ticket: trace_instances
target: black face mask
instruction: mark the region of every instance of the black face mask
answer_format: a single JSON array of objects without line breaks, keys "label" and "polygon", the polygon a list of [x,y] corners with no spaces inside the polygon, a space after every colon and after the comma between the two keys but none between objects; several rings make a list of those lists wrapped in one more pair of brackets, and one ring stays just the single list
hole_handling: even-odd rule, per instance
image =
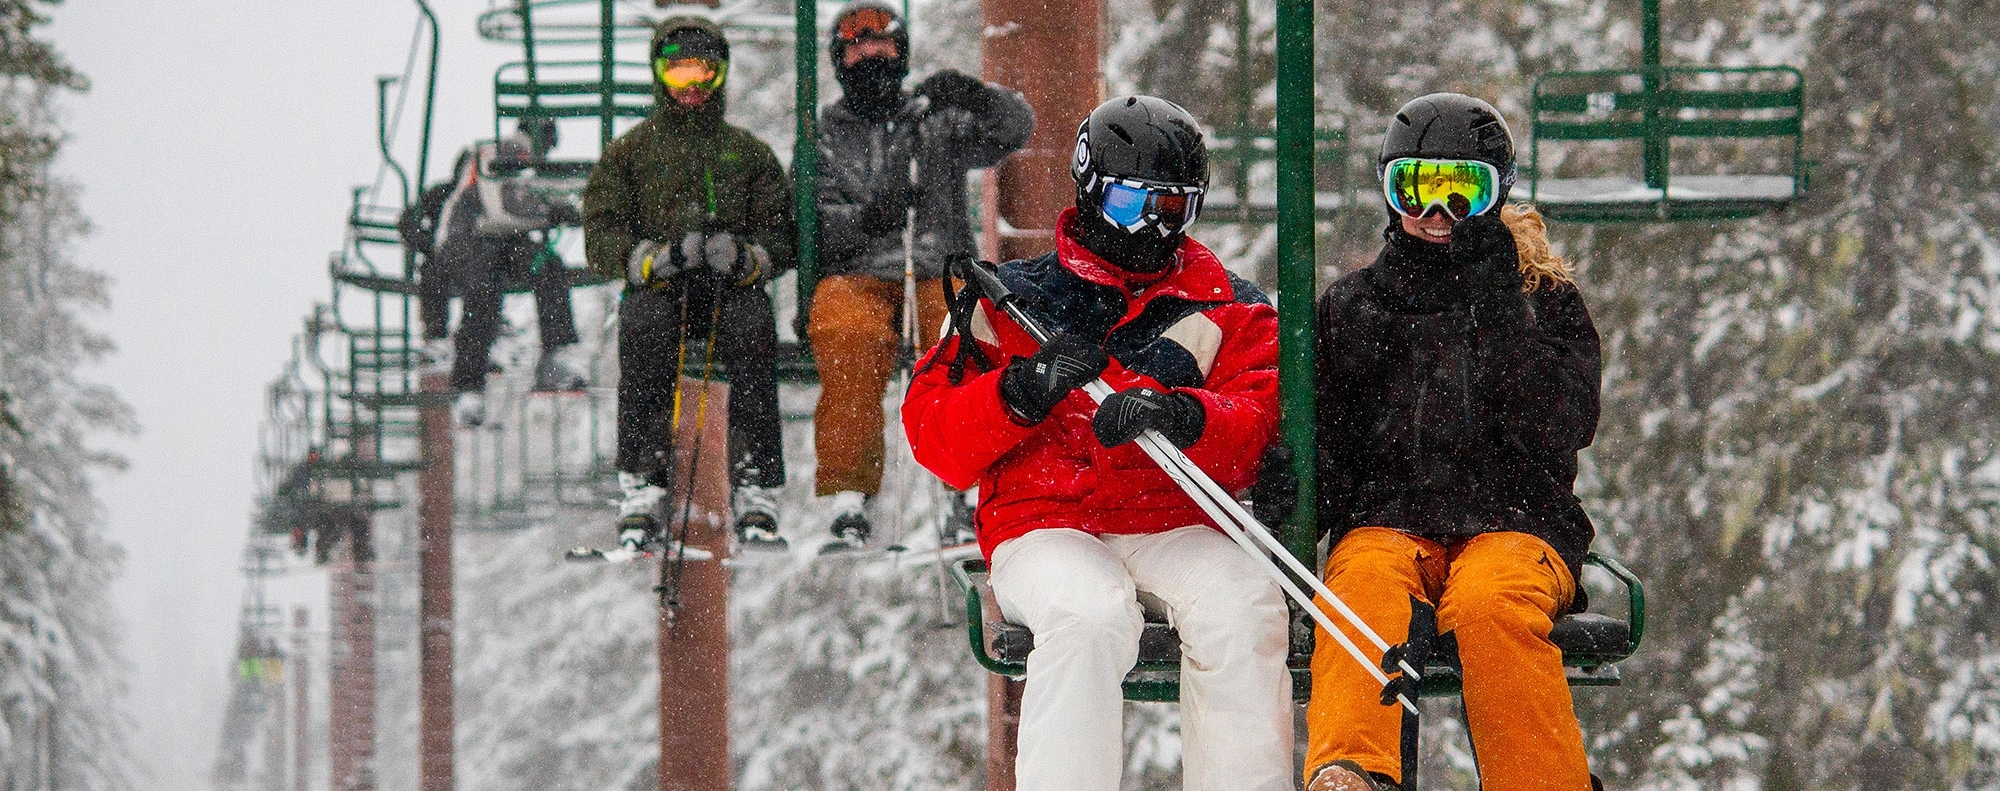
[{"label": "black face mask", "polygon": [[843,90],[842,104],[862,117],[877,120],[888,117],[901,106],[901,81],[907,74],[907,64],[901,60],[888,58],[868,58],[837,70],[836,77]]},{"label": "black face mask", "polygon": [[1133,234],[1112,226],[1095,212],[1080,209],[1078,213],[1077,239],[1084,247],[1113,265],[1128,271],[1143,274],[1159,273],[1169,268],[1176,260],[1175,256],[1185,236],[1179,232],[1162,238],[1155,233]]}]

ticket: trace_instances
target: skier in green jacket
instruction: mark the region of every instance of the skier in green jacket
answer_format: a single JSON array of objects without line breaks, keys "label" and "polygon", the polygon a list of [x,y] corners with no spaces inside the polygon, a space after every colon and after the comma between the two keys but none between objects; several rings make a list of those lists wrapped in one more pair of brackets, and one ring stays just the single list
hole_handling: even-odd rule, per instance
[{"label": "skier in green jacket", "polygon": [[729,46],[720,27],[699,17],[677,16],[658,24],[650,46],[656,106],[649,117],[607,145],[583,193],[587,259],[600,275],[626,281],[619,311],[620,375],[617,422],[621,544],[636,548],[653,544],[662,524],[656,513],[671,478],[673,401],[684,351],[707,339],[730,378],[729,451],[737,538],[747,546],[778,545],[775,494],[785,480],[775,377],[776,322],[765,283],[794,264],[795,239],[790,182],[769,146],[745,130],[723,121]]}]

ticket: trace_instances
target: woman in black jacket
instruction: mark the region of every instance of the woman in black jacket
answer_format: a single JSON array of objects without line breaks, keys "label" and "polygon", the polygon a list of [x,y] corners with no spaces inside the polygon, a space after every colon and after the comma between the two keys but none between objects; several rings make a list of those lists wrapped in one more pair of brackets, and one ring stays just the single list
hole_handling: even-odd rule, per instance
[{"label": "woman in black jacket", "polygon": [[[1591,444],[1598,417],[1600,342],[1568,267],[1550,252],[1540,214],[1505,202],[1515,171],[1512,138],[1499,113],[1484,101],[1456,94],[1433,94],[1406,104],[1391,123],[1380,161],[1391,218],[1376,262],[1335,282],[1320,299],[1317,345],[1317,477],[1320,529],[1335,540],[1324,573],[1328,586],[1393,644],[1406,640],[1415,601],[1435,608],[1439,634],[1456,633],[1468,724],[1486,791],[1592,787],[1558,647],[1547,638],[1555,618],[1582,603],[1575,580],[1594,531],[1572,490],[1578,450]],[[1326,635],[1319,636],[1309,712],[1308,791],[1386,788],[1400,782],[1400,714],[1381,702],[1381,688]]]}]

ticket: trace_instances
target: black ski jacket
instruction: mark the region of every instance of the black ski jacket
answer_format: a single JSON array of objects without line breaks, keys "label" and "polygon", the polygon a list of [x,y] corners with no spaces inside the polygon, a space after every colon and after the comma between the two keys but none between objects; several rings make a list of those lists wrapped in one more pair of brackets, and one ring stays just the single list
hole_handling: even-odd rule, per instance
[{"label": "black ski jacket", "polygon": [[1573,490],[1578,451],[1592,443],[1599,415],[1600,348],[1598,336],[1579,291],[1572,285],[1547,286],[1527,295],[1526,321],[1506,326],[1473,328],[1463,269],[1449,260],[1445,246],[1417,240],[1392,227],[1386,247],[1372,265],[1337,280],[1319,299],[1316,347],[1317,494],[1320,531],[1337,539],[1356,526],[1382,526],[1442,541],[1500,530],[1524,532],[1548,541],[1576,575],[1595,531]]},{"label": "black ski jacket", "polygon": [[[862,210],[879,194],[899,184],[918,189],[913,264],[918,280],[942,277],[949,262],[978,254],[968,213],[967,170],[992,166],[1026,143],[1034,125],[1034,113],[1020,93],[990,83],[985,86],[987,112],[979,115],[960,107],[936,106],[905,92],[900,109],[885,120],[863,118],[840,101],[823,107],[819,130],[819,167],[816,184],[820,229],[820,265],[825,275],[864,275],[899,282],[905,274],[904,228],[873,235],[862,227]],[[913,184],[909,166],[914,157],[918,173]]]}]

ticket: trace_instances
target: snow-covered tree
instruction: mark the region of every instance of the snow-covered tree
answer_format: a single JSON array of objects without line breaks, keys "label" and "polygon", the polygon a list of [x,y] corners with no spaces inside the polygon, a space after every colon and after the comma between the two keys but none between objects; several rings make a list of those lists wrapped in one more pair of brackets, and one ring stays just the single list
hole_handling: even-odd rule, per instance
[{"label": "snow-covered tree", "polygon": [[49,173],[61,135],[50,104],[57,91],[84,89],[86,82],[34,33],[52,3],[35,0],[0,0],[0,383],[9,417],[0,424],[0,465],[8,479],[8,529],[0,531],[0,790],[62,788],[114,791],[135,785],[122,740],[127,729],[118,707],[121,669],[107,594],[119,554],[103,535],[103,512],[92,493],[90,473],[117,466],[118,459],[92,446],[94,437],[132,425],[127,409],[109,390],[81,379],[79,369],[101,358],[111,349],[107,340],[87,323],[87,315],[106,305],[106,280],[68,260],[69,246],[84,227],[70,186]]}]

